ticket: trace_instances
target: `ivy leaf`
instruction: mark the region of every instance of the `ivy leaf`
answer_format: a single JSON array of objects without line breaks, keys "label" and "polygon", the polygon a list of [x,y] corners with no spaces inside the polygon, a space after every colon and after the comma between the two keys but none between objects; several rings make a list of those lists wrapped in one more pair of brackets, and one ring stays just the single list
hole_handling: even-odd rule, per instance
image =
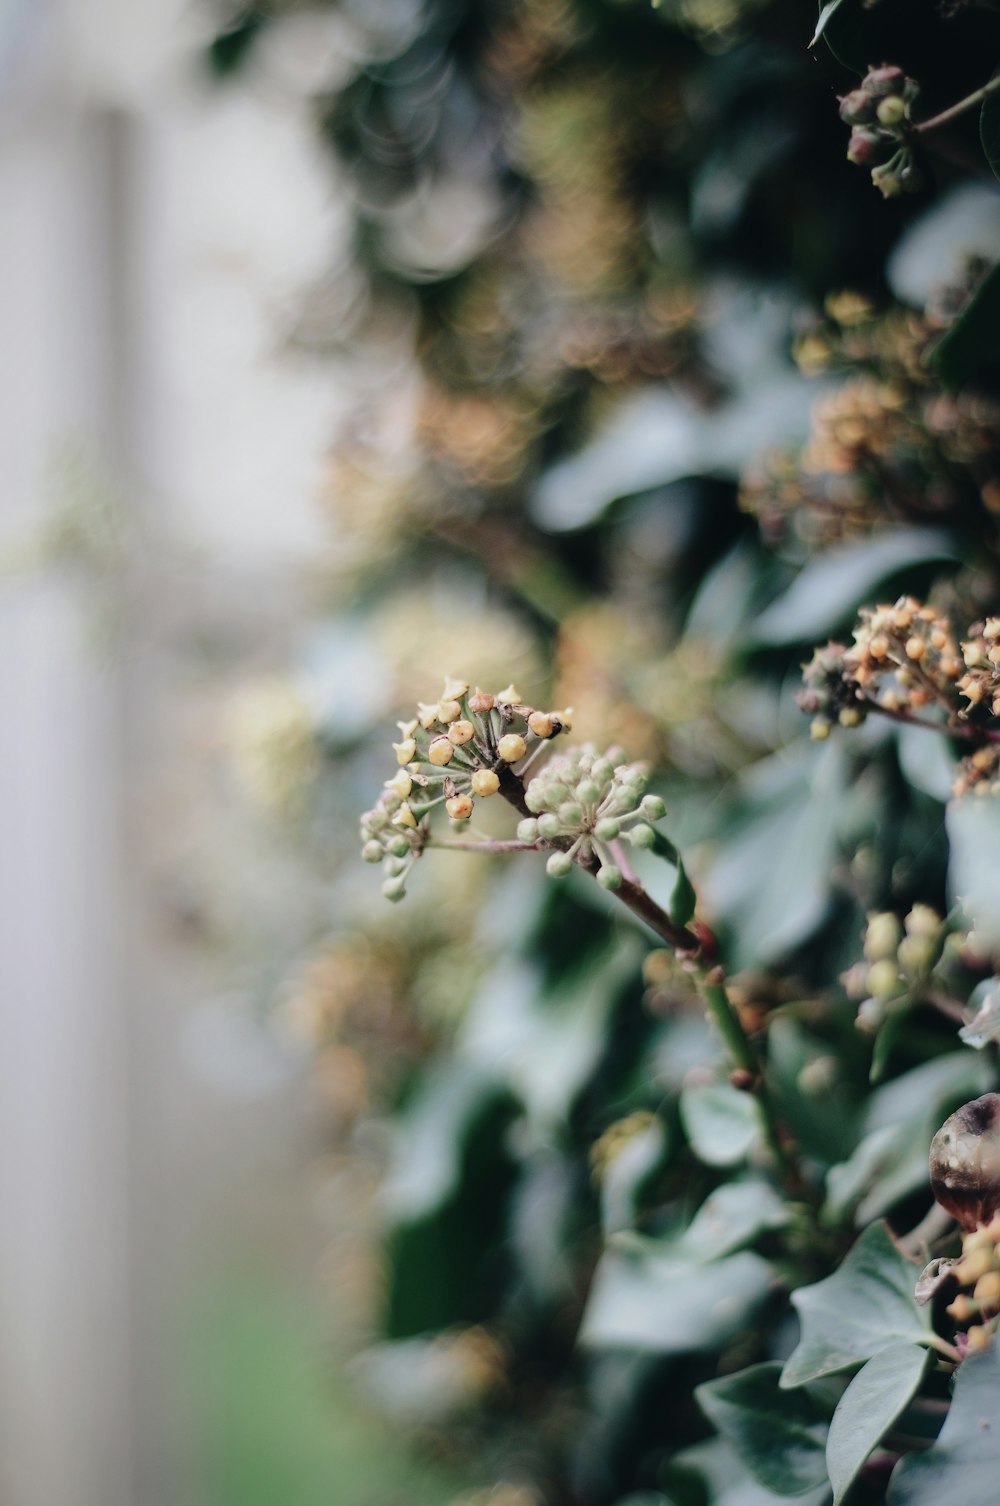
[{"label": "ivy leaf", "polygon": [[1000,263],[996,264],[979,284],[972,298],[952,325],[936,344],[930,356],[930,363],[944,384],[950,388],[960,388],[970,381],[995,372],[997,364],[997,351],[1000,346]]},{"label": "ivy leaf", "polygon": [[694,915],[697,901],[696,893],[680,857],[676,861],[676,880],[671,894],[669,908],[670,918],[675,925],[685,927]]},{"label": "ivy leaf", "polygon": [[596,1271],[581,1329],[580,1343],[589,1348],[623,1348],[664,1353],[698,1352],[720,1347],[746,1327],[751,1315],[764,1299],[772,1285],[771,1266],[759,1255],[745,1251],[708,1264],[693,1264],[687,1259],[658,1258],[612,1248],[602,1256]]},{"label": "ivy leaf", "polygon": [[1000,179],[1000,93],[994,92],[986,97],[982,105],[980,115],[980,136],[984,152],[995,176]]},{"label": "ivy leaf", "polygon": [[796,1496],[823,1484],[827,1477],[824,1447],[826,1427],[820,1412],[806,1390],[790,1396],[779,1389],[780,1363],[766,1362],[696,1387],[695,1398],[709,1420],[731,1445],[758,1480],[779,1495]]},{"label": "ivy leaf", "polygon": [[613,1246],[651,1256],[675,1260],[682,1257],[696,1263],[716,1260],[750,1244],[761,1234],[786,1227],[791,1215],[783,1199],[769,1183],[755,1178],[725,1183],[707,1197],[686,1229],[672,1240],[626,1231],[612,1237]]},{"label": "ivy leaf", "polygon": [[700,1160],[710,1166],[731,1166],[743,1161],[759,1135],[759,1120],[757,1107],[752,1094],[741,1092],[725,1083],[686,1086],[681,1095],[680,1114],[687,1137]]},{"label": "ivy leaf", "polygon": [[927,1359],[927,1351],[910,1343],[890,1345],[872,1357],[851,1381],[838,1404],[832,1420],[826,1447],[826,1462],[830,1480],[834,1488],[834,1506],[839,1506],[872,1450],[908,1405],[920,1385]]},{"label": "ivy leaf", "polygon": [[986,1354],[969,1358],[961,1365],[956,1378],[952,1404],[937,1442],[926,1452],[909,1456],[894,1471],[888,1496],[889,1506],[940,1506],[943,1501],[966,1503],[996,1500],[996,1482],[1000,1472],[1000,1421],[997,1416],[997,1397],[1000,1390],[1000,1348],[995,1344]]},{"label": "ivy leaf", "polygon": [[808,45],[810,49],[815,46],[823,34],[830,19],[844,1],[842,0],[827,0],[826,4],[821,9],[814,34]]},{"label": "ivy leaf", "polygon": [[895,1247],[884,1222],[872,1226],[861,1235],[837,1271],[824,1280],[793,1292],[792,1301],[799,1314],[802,1332],[799,1344],[786,1363],[781,1378],[781,1387],[791,1388],[849,1368],[900,1342],[919,1344],[927,1338],[929,1315],[916,1306],[913,1291],[917,1271]]}]

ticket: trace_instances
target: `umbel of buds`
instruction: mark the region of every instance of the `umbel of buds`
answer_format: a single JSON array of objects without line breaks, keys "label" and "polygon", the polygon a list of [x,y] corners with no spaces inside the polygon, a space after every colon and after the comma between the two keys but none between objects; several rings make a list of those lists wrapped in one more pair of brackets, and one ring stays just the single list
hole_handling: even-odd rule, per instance
[{"label": "umbel of buds", "polygon": [[917,190],[922,186],[922,177],[914,161],[911,143],[911,108],[919,92],[919,86],[895,65],[884,65],[870,71],[858,87],[840,100],[840,118],[852,128],[847,154],[849,162],[870,167],[873,182],[886,198]]},{"label": "umbel of buds", "polygon": [[650,773],[645,765],[625,762],[624,750],[614,746],[601,755],[592,745],[584,745],[554,759],[529,783],[524,800],[532,814],[518,825],[518,839],[532,844],[540,839],[561,844],[548,859],[547,871],[556,878],[570,873],[575,860],[588,865],[597,860],[597,881],[610,891],[621,887],[623,874],[610,845],[623,839],[639,847],[651,847],[657,838],[650,823],[662,819],[666,809],[660,797],[646,793]]}]

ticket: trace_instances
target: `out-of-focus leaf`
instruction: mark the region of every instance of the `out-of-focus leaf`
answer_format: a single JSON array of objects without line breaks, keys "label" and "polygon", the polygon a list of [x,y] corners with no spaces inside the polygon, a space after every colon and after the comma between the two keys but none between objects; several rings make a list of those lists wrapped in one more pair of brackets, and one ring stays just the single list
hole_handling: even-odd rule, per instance
[{"label": "out-of-focus leaf", "polygon": [[757,1108],[752,1094],[740,1092],[725,1082],[686,1087],[681,1094],[680,1111],[686,1135],[700,1160],[711,1166],[731,1166],[743,1161],[760,1136],[760,1124]]},{"label": "out-of-focus leaf", "polygon": [[758,584],[759,566],[752,552],[742,540],[705,575],[690,606],[685,622],[685,635],[723,649],[738,637],[742,640]]},{"label": "out-of-focus leaf", "polygon": [[955,559],[954,545],[940,529],[906,527],[887,530],[875,538],[833,547],[805,566],[785,593],[772,603],[751,626],[752,639],[763,645],[809,643],[842,627],[878,584],[892,574],[922,561]]},{"label": "out-of-focus leaf", "polygon": [[937,288],[955,284],[961,277],[970,257],[983,257],[990,261],[995,260],[1000,239],[1000,200],[995,189],[985,184],[966,184],[955,188],[936,201],[905,230],[887,264],[887,278],[894,294],[903,301],[921,307]]},{"label": "out-of-focus leaf", "polygon": [[983,101],[980,114],[980,135],[984,152],[995,176],[1000,180],[1000,94],[994,92]]},{"label": "out-of-focus leaf", "polygon": [[786,1390],[849,1368],[899,1342],[920,1343],[926,1336],[929,1321],[927,1313],[916,1305],[913,1294],[917,1270],[896,1248],[884,1224],[875,1224],[861,1235],[837,1271],[819,1283],[798,1289],[791,1298],[800,1318],[802,1331],[799,1344],[786,1363],[780,1380]]},{"label": "out-of-focus leaf", "polygon": [[989,1068],[983,1060],[966,1051],[956,1051],[928,1062],[878,1088],[867,1101],[860,1140],[851,1157],[828,1172],[826,1215],[834,1220],[844,1215],[855,1203],[855,1223],[862,1225],[888,1211],[895,1203],[928,1182],[927,1153],[930,1141],[946,1114],[961,1103],[990,1088]]},{"label": "out-of-focus leaf", "polygon": [[996,264],[981,282],[969,303],[943,337],[936,343],[930,357],[931,363],[941,380],[948,387],[959,388],[988,372],[995,372],[1000,346],[1000,263]]},{"label": "out-of-focus leaf", "polygon": [[951,849],[948,875],[951,897],[961,903],[973,928],[990,947],[1000,945],[1000,885],[997,878],[997,855],[1000,850],[1000,797],[967,795],[949,803],[946,814],[946,826]]},{"label": "out-of-focus leaf", "polygon": [[682,862],[679,858],[676,865],[676,879],[671,895],[669,907],[670,917],[674,924],[682,927],[687,925],[694,915],[698,898]]},{"label": "out-of-focus leaf", "polygon": [[756,767],[748,784],[750,791],[765,771],[770,777],[762,795],[754,801],[756,808],[741,829],[727,831],[714,866],[708,872],[701,889],[714,913],[733,930],[733,960],[736,967],[767,963],[807,939],[826,913],[837,841],[838,812],[845,785],[845,753],[841,740],[831,739],[821,746],[806,744],[767,761],[767,771]]},{"label": "out-of-focus leaf", "polygon": [[400,1115],[396,1125],[389,1168],[382,1189],[382,1198],[392,1219],[409,1220],[422,1217],[450,1197],[456,1189],[460,1174],[462,1146],[468,1127],[487,1099],[499,1091],[493,1074],[475,1065],[442,1061],[430,1067],[417,1092]]},{"label": "out-of-focus leaf", "polygon": [[959,1037],[966,1044],[978,1050],[983,1049],[987,1044],[1000,1038],[1000,980],[992,978],[978,984],[969,999],[969,1007],[976,1011],[972,1020],[959,1031]]},{"label": "out-of-focus leaf", "polygon": [[633,1135],[613,1157],[604,1174],[601,1185],[602,1223],[606,1234],[629,1227],[634,1220],[638,1201],[644,1184],[663,1160],[667,1147],[667,1137],[665,1125],[661,1119],[655,1118],[640,1133]]},{"label": "out-of-focus leaf", "polygon": [[[728,1443],[719,1437],[683,1451],[674,1457],[667,1469],[667,1483],[671,1493],[671,1504],[676,1500],[679,1506],[697,1502],[701,1506],[707,1499],[715,1506],[779,1506],[789,1498],[777,1495],[748,1474],[742,1462]],[[795,1498],[799,1506],[829,1506],[829,1486],[825,1483],[821,1486]],[[696,1490],[691,1492],[688,1481],[692,1478],[697,1482]]]},{"label": "out-of-focus leaf", "polygon": [[853,1378],[839,1402],[831,1422],[826,1449],[826,1460],[830,1480],[834,1487],[834,1506],[839,1506],[872,1450],[909,1404],[920,1384],[927,1363],[927,1350],[911,1344],[890,1345],[872,1357]]},{"label": "out-of-focus leaf", "polygon": [[760,1482],[782,1496],[796,1496],[825,1483],[827,1476],[824,1447],[827,1426],[819,1410],[805,1389],[791,1395],[779,1389],[780,1363],[767,1362],[698,1386],[694,1395],[705,1414]]},{"label": "out-of-focus leaf", "polygon": [[763,1233],[783,1228],[789,1223],[790,1214],[784,1201],[770,1183],[754,1178],[724,1184],[708,1196],[686,1229],[678,1237],[663,1239],[629,1232],[618,1236],[614,1242],[616,1248],[630,1250],[653,1258],[658,1257],[673,1261],[683,1258],[700,1263],[719,1259],[750,1244]]},{"label": "out-of-focus leaf", "polygon": [[984,1503],[996,1500],[997,1480],[1000,1475],[1000,1424],[997,1417],[997,1398],[1000,1393],[1000,1348],[995,1343],[987,1353],[967,1358],[957,1373],[951,1407],[937,1442],[927,1451],[910,1455],[899,1464],[893,1474],[888,1495],[890,1506],[941,1506],[941,1502]]},{"label": "out-of-focus leaf", "polygon": [[955,768],[955,761],[945,738],[935,731],[911,726],[901,726],[895,729],[900,767],[903,774],[911,786],[941,803],[946,803],[951,797]]},{"label": "out-of-focus leaf", "polygon": [[746,1326],[772,1286],[772,1272],[767,1262],[752,1252],[741,1252],[706,1265],[694,1265],[687,1259],[674,1261],[610,1249],[602,1256],[596,1271],[581,1330],[581,1343],[589,1348],[618,1347],[667,1353],[697,1352],[719,1347]]},{"label": "out-of-focus leaf", "polygon": [[849,1155],[856,1142],[856,1115],[841,1086],[835,1081],[827,1088],[804,1090],[803,1077],[830,1052],[827,1044],[819,1045],[794,1018],[778,1016],[772,1019],[768,1031],[768,1066],[780,1117],[804,1152],[823,1166]]}]

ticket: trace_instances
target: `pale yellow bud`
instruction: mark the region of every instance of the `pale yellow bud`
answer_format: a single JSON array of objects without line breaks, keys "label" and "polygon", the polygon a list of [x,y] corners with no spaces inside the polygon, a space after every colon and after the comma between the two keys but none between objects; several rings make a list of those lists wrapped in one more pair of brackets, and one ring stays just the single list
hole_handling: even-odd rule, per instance
[{"label": "pale yellow bud", "polygon": [[500,703],[507,704],[519,704],[522,700],[519,692],[512,683],[504,689],[496,693],[495,700]]},{"label": "pale yellow bud", "polygon": [[913,634],[907,641],[905,647],[907,657],[913,660],[918,660],[926,654],[927,648],[926,642],[919,635]]},{"label": "pale yellow bud", "polygon": [[419,721],[415,718],[405,722],[397,722],[397,726],[403,739],[411,738],[416,730]]},{"label": "pale yellow bud", "polygon": [[472,740],[475,735],[475,726],[470,722],[463,719],[452,723],[448,730],[448,738],[454,746],[462,746]]},{"label": "pale yellow bud", "polygon": [[481,769],[473,773],[471,780],[472,789],[478,795],[486,797],[496,793],[500,786],[499,776],[493,770]]},{"label": "pale yellow bud", "polygon": [[403,766],[408,763],[414,758],[416,751],[416,743],[414,737],[408,737],[403,739],[400,743],[393,743],[392,746],[396,754],[398,763]]},{"label": "pale yellow bud", "polygon": [[417,826],[417,822],[413,812],[409,804],[405,800],[392,818],[393,824],[410,829],[415,829]]},{"label": "pale yellow bud", "polygon": [[418,702],[418,719],[424,730],[428,730],[439,721],[439,707],[437,703],[433,704]]},{"label": "pale yellow bud", "polygon": [[469,686],[467,681],[457,678],[446,676],[444,682],[442,693],[442,700],[459,700],[468,693]]},{"label": "pale yellow bud", "polygon": [[440,703],[438,709],[438,718],[443,723],[451,723],[461,716],[461,705],[457,700],[451,699],[443,699]]},{"label": "pale yellow bud", "polygon": [[430,762],[435,766],[442,767],[450,763],[454,755],[454,746],[446,735],[433,739],[429,746],[427,755]]},{"label": "pale yellow bud", "polygon": [[471,817],[474,807],[474,802],[468,794],[462,793],[449,798],[444,803],[449,816],[456,820],[467,820]]},{"label": "pale yellow bud", "polygon": [[525,739],[518,733],[509,733],[500,738],[498,745],[499,756],[506,762],[515,763],[525,756],[527,749]]},{"label": "pale yellow bud", "polygon": [[413,779],[404,768],[400,768],[396,775],[390,780],[386,781],[386,787],[393,789],[405,801],[411,793],[413,786]]},{"label": "pale yellow bud", "polygon": [[557,728],[557,722],[553,714],[535,710],[527,718],[528,726],[534,734],[540,738],[546,739],[552,737]]}]

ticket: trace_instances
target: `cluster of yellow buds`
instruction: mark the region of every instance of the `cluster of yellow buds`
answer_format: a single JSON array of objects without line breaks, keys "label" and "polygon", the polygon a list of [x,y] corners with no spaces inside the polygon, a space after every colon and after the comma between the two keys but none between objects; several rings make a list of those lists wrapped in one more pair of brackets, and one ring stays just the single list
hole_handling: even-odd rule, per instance
[{"label": "cluster of yellow buds", "polygon": [[969,630],[969,638],[960,644],[966,672],[957,682],[959,691],[972,707],[987,706],[993,717],[1000,717],[1000,615],[972,625]]},{"label": "cluster of yellow buds", "polygon": [[361,816],[362,855],[366,862],[385,863],[384,895],[393,901],[403,898],[408,874],[430,838],[430,811],[441,804],[454,824],[464,824],[471,818],[477,799],[520,792],[520,782],[512,778],[510,770],[522,772],[544,744],[571,727],[571,712],[540,711],[524,703],[513,683],[496,693],[472,690],[466,681],[446,677],[440,698],[432,703],[417,702],[416,716],[398,723],[399,741],[391,744],[399,766],[373,809]]},{"label": "cluster of yellow buds", "polygon": [[913,906],[902,922],[892,911],[869,913],[863,947],[864,959],[849,970],[842,979],[849,995],[860,1001],[856,1022],[859,1029],[871,1034],[880,1027],[893,1003],[915,1000],[941,957],[947,931],[943,918],[929,905],[918,903]]},{"label": "cluster of yellow buds", "polygon": [[995,1215],[990,1222],[963,1236],[961,1259],[951,1268],[951,1274],[961,1286],[973,1290],[960,1292],[945,1310],[957,1323],[965,1326],[965,1332],[956,1336],[956,1346],[963,1355],[980,1352],[987,1347],[997,1326],[1000,1313],[1000,1215]]},{"label": "cluster of yellow buds", "polygon": [[592,744],[584,744],[553,760],[528,786],[524,800],[533,816],[522,820],[517,829],[518,839],[531,844],[539,840],[561,844],[548,859],[547,870],[552,877],[567,876],[576,861],[586,865],[598,862],[597,881],[608,890],[620,889],[624,877],[609,845],[623,839],[640,848],[654,846],[658,837],[651,824],[665,815],[664,802],[657,796],[645,793],[650,779],[648,765],[624,762],[623,749],[614,746],[601,755]]},{"label": "cluster of yellow buds", "polygon": [[977,795],[1000,795],[1000,742],[993,741],[959,761],[953,783],[953,792],[957,797],[969,793]]},{"label": "cluster of yellow buds", "polygon": [[828,735],[834,718],[845,727],[858,726],[872,705],[902,718],[934,703],[944,704],[951,717],[959,714],[958,683],[965,665],[948,617],[908,595],[892,603],[863,609],[850,647],[830,643],[817,651],[802,673],[806,689],[799,697],[800,707],[813,714],[812,737],[821,739]]}]

